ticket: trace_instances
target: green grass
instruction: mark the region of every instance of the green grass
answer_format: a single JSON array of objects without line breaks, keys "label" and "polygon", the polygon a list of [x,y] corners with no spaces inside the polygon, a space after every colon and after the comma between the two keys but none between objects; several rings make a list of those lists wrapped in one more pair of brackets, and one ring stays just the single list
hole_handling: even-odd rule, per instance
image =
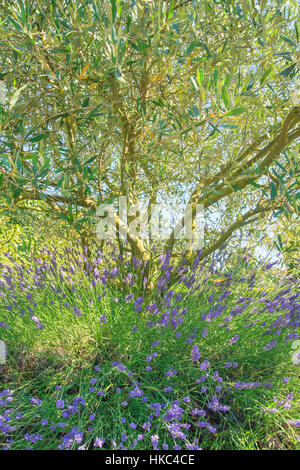
[{"label": "green grass", "polygon": [[[150,433],[141,428],[153,412],[148,403],[166,403],[164,410],[170,409],[174,400],[179,400],[184,411],[182,422],[192,425],[185,440],[191,443],[195,437],[202,449],[299,449],[298,430],[289,424],[290,420],[299,419],[298,369],[291,362],[291,341],[284,341],[285,334],[290,332],[284,325],[282,335],[263,335],[265,321],[269,326],[282,312],[261,312],[260,303],[263,286],[250,290],[246,282],[232,282],[230,295],[225,299],[226,311],[209,322],[200,317],[209,309],[209,297],[213,291],[215,299],[227,289],[221,285],[205,282],[202,294],[177,285],[176,293],[181,292],[180,309],[187,308],[183,323],[176,328],[182,333],[179,338],[175,338],[175,330],[169,327],[148,327],[147,322],[159,319],[144,310],[135,313],[132,303],[124,302],[124,295],[111,287],[105,289],[99,284],[90,290],[88,280],[82,277],[83,281],[75,294],[67,282],[63,285],[57,282],[66,296],[64,300],[48,286],[30,291],[36,304],[33,312],[41,321],[45,329],[37,329],[28,312],[26,293],[16,289],[14,293],[17,306],[10,310],[2,309],[0,318],[10,324],[7,330],[2,329],[2,337],[8,346],[7,364],[1,366],[0,389],[14,389],[14,406],[10,425],[17,428],[2,439],[1,447],[45,449],[55,449],[62,441],[63,435],[75,426],[83,432],[84,448],[92,448],[96,437],[105,437],[108,449],[112,447],[111,440],[120,445],[120,436],[125,433],[128,437],[123,445],[130,447],[139,434],[144,434],[144,439],[135,443],[135,449],[152,449],[151,436],[158,433],[160,444],[164,442],[172,449],[175,442],[184,445],[171,437],[164,420],[154,416]],[[64,419],[55,404],[59,398],[70,404],[78,395],[86,401],[73,416]],[[224,319],[236,305],[241,295],[254,297],[249,306],[230,321],[228,331],[224,326]],[[206,418],[216,429],[216,433],[195,426],[196,418],[191,416],[191,410],[196,407],[208,411]],[[211,397],[217,394],[221,404],[229,406],[229,411],[216,413],[206,408]],[[143,402],[138,398],[128,397],[128,391],[133,389],[133,380],[139,381],[149,402]],[[186,342],[197,328],[193,344],[197,344],[201,355],[199,362],[192,362],[192,345]],[[261,382],[262,386],[238,391],[233,385],[238,382]],[[268,298],[274,298],[278,285],[265,277],[264,282],[268,282]],[[42,435],[43,440],[32,444],[24,439],[25,433]],[[150,363],[152,370],[145,372],[145,358],[156,349],[158,354]],[[89,390],[91,377],[97,377],[96,389],[105,392],[103,397]],[[216,394],[215,370],[222,378],[222,389]],[[199,363],[208,359],[211,365],[206,372],[199,370]],[[72,307],[76,305],[83,313],[77,318],[72,309],[64,306],[65,301]],[[266,352],[264,347],[274,339],[278,340],[277,347]],[[38,397],[42,402],[42,406],[32,405],[28,397]],[[126,365],[127,371],[123,372],[112,365],[113,361]],[[204,372],[209,376],[203,385],[195,382]],[[67,422],[66,428],[50,429],[51,423],[56,425],[60,422]],[[238,362],[238,367],[225,369],[224,364],[230,361]],[[168,378],[166,373],[173,366],[178,374]],[[158,348],[151,348],[152,343],[158,339],[162,342]],[[238,334],[240,338],[234,345],[228,340]],[[106,314],[107,322],[101,325],[98,318]],[[139,425],[135,431],[129,427],[130,421]],[[205,327],[209,330],[204,339],[201,334]],[[165,387],[172,385],[172,393],[165,392]],[[49,421],[46,426],[41,426],[41,418]],[[100,365],[100,373],[93,370],[94,365]],[[95,413],[95,420],[89,423],[89,416]],[[74,441],[70,448],[78,448],[79,444]],[[201,385],[207,388],[206,394],[201,392]],[[16,419],[17,413],[23,413],[22,419]],[[158,299],[153,292],[150,302]],[[14,443],[7,443],[6,438],[12,438]],[[121,387],[121,393],[116,393],[116,387]],[[187,395],[191,403],[183,402]],[[126,423],[121,423],[121,417],[126,417]],[[250,321],[254,326],[244,328]],[[133,377],[127,374],[128,370],[133,372]],[[289,376],[288,384],[282,380]],[[287,401],[290,392],[294,397]],[[128,406],[121,405],[126,399]]]}]

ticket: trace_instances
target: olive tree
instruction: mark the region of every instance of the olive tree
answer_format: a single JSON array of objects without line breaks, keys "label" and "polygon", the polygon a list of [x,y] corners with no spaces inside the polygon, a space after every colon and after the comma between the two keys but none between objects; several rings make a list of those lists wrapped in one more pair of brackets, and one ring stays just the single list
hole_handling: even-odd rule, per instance
[{"label": "olive tree", "polygon": [[[188,0],[158,1],[84,0],[14,0],[1,3],[0,46],[0,102],[0,182],[2,209],[8,213],[36,202],[43,211],[72,225],[86,245],[95,233],[89,222],[94,219],[98,206],[104,203],[115,204],[120,196],[126,196],[128,206],[141,201],[148,206],[165,202],[191,206],[192,225],[194,230],[196,204],[203,205],[208,221],[210,211],[224,214],[217,226],[209,227],[200,258],[207,257],[225,243],[241,227],[271,213],[278,217],[290,212],[298,213],[297,190],[299,168],[295,146],[300,135],[299,118],[299,93],[295,79],[299,66],[297,2],[281,0],[274,1]],[[116,211],[114,218],[118,233],[126,234],[131,254],[148,260],[150,247],[141,236],[131,234],[130,225],[138,214],[133,214],[124,222]],[[184,220],[179,220],[160,247],[162,251],[177,254],[176,232]],[[186,260],[193,259],[193,250],[187,249]]]}]

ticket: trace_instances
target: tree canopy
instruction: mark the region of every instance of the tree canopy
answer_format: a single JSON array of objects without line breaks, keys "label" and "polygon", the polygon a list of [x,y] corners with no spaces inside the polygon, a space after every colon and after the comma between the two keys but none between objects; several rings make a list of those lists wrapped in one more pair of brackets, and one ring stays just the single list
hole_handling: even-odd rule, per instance
[{"label": "tree canopy", "polygon": [[[12,213],[20,207],[30,209],[36,200],[44,212],[70,223],[87,243],[90,231],[89,225],[99,205],[105,202],[115,202],[119,196],[127,196],[130,204],[141,201],[149,205],[165,201],[183,204],[203,204],[207,214],[213,210],[222,215],[220,224],[208,234],[201,256],[205,257],[224,244],[239,228],[271,213],[278,217],[299,212],[297,144],[300,136],[299,89],[296,82],[299,65],[297,1],[272,1],[190,0],[156,1],[87,0],[23,1],[1,2],[0,47],[0,188],[3,213]],[[131,252],[145,258],[149,249],[141,239],[128,235]],[[162,247],[163,251],[177,251],[173,229]]]}]

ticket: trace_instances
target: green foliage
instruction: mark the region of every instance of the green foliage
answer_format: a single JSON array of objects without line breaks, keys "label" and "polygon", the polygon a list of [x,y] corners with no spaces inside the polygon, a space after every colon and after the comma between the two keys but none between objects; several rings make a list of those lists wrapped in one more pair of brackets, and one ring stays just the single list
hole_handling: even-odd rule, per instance
[{"label": "green foliage", "polygon": [[[79,232],[84,231],[99,203],[126,194],[131,202],[153,199],[175,203],[189,200],[195,192],[198,203],[219,208],[231,193],[235,197],[237,213],[242,214],[248,204],[261,203],[281,215],[299,211],[296,197],[298,168],[292,163],[295,142],[299,136],[299,106],[292,99],[299,58],[296,2],[244,2],[240,5],[231,1],[173,2],[72,1],[64,0],[48,3],[43,0],[28,2],[15,0],[2,6],[0,34],[2,89],[6,86],[7,96],[1,99],[0,114],[1,135],[0,144],[0,188],[8,213],[24,200],[44,201],[46,209],[54,218],[67,221]],[[264,187],[264,178],[267,171],[274,173],[277,167],[276,159],[283,168],[285,177]],[[227,229],[228,224],[224,219],[221,230]]]},{"label": "green foliage", "polygon": [[[166,403],[169,409],[177,398],[184,409],[184,421],[192,426],[202,448],[223,450],[294,449],[297,445],[297,435],[288,422],[295,417],[297,394],[287,399],[297,387],[297,370],[290,361],[291,343],[283,339],[290,330],[284,323],[280,326],[282,335],[277,335],[278,329],[270,330],[268,335],[262,333],[264,324],[270,325],[284,318],[284,310],[262,311],[266,301],[271,304],[277,298],[279,281],[275,273],[263,274],[244,262],[244,267],[231,278],[230,294],[226,299],[226,312],[207,321],[202,315],[212,309],[211,295],[216,299],[228,291],[225,280],[202,270],[196,282],[203,283],[204,291],[190,290],[181,284],[175,287],[173,302],[177,293],[182,295],[179,309],[186,308],[185,321],[176,329],[182,334],[176,339],[172,326],[149,328],[148,321],[160,318],[144,310],[135,312],[132,304],[124,301],[124,292],[98,283],[91,289],[89,280],[80,266],[76,267],[72,282],[52,279],[52,288],[47,281],[50,272],[44,271],[44,282],[32,289],[14,292],[17,309],[26,313],[13,315],[11,310],[1,308],[1,321],[9,323],[9,328],[4,330],[1,337],[9,346],[3,386],[15,389],[14,402],[18,404],[18,412],[23,412],[23,423],[14,418],[10,422],[16,429],[13,446],[17,449],[24,447],[23,433],[42,433],[44,439],[33,447],[40,449],[55,449],[61,443],[62,429],[50,432],[50,423],[67,422],[68,431],[76,425],[80,431],[87,425],[93,429],[83,434],[86,447],[92,445],[96,437],[106,437],[107,447],[111,448],[110,438],[118,442],[119,435],[133,433],[127,425],[132,421],[138,424],[137,433],[145,433],[145,439],[137,444],[137,449],[151,449],[150,433],[143,432],[141,425],[149,419],[149,403]],[[219,370],[222,377],[222,390],[217,397],[231,409],[220,417],[211,412],[207,419],[217,422],[217,432],[212,433],[194,426],[196,419],[190,414],[193,407],[206,408],[211,396],[216,394],[215,370]],[[85,400],[85,408],[63,419],[55,404],[61,397],[69,403],[79,396]],[[187,340],[193,336],[201,352],[201,361],[208,358],[211,366],[205,371],[206,383],[196,382],[204,373],[191,359],[192,345]],[[128,390],[132,389],[136,376],[143,384],[142,388],[148,399],[148,403],[128,398]],[[225,317],[250,296],[251,300],[243,314],[234,315],[228,328],[224,328]],[[42,323],[45,329],[37,329],[27,310],[29,292],[35,303],[35,315]],[[168,433],[165,425],[162,421],[156,431],[171,449],[175,442]],[[152,343],[158,339],[162,342],[157,355],[151,362],[153,370],[145,371],[146,359],[155,350]],[[238,391],[234,384],[258,382],[267,385]],[[51,263],[51,258],[46,253],[35,258],[36,267],[42,267],[42,262]],[[74,265],[65,252],[57,268]],[[133,379],[111,363],[126,364],[127,370],[134,371]],[[38,409],[30,404],[29,397],[39,397],[44,405]],[[103,397],[90,390],[90,380],[96,376],[95,389],[103,391]],[[265,352],[266,345],[275,339],[279,342],[276,349]],[[259,285],[252,287],[248,280],[258,273]],[[165,373],[174,365],[178,374],[169,378]],[[226,368],[225,364],[234,359],[238,363],[236,368]],[[230,339],[237,333],[240,337],[238,344],[230,344]],[[71,308],[76,305],[83,314],[75,317]],[[41,430],[41,421],[46,417],[49,425]],[[106,315],[107,323],[99,323],[100,315]],[[92,427],[89,418],[93,413],[96,417]],[[281,282],[281,290],[289,285],[286,280]],[[186,396],[191,397],[191,403],[181,401]],[[100,372],[95,372],[93,365],[100,365]],[[157,296],[153,295],[148,302],[157,301]],[[281,400],[292,406],[278,405]],[[172,393],[164,391],[172,384]],[[77,448],[78,444],[74,441],[71,448]],[[200,390],[202,386],[206,387],[206,394]],[[206,337],[200,333],[208,329]],[[127,407],[123,404],[125,400],[131,404]],[[126,424],[120,421],[126,415]],[[118,386],[122,393],[115,393]],[[296,293],[296,285],[290,294]],[[264,289],[268,294],[262,298]],[[278,407],[278,412],[274,412],[274,406]]]}]

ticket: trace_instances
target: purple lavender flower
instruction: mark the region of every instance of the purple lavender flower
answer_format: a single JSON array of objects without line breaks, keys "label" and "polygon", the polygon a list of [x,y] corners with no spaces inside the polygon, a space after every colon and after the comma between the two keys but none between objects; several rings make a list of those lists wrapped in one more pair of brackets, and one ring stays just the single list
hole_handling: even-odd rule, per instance
[{"label": "purple lavender flower", "polygon": [[210,362],[208,360],[204,360],[200,365],[200,369],[203,370],[207,370],[210,365]]},{"label": "purple lavender flower", "polygon": [[64,400],[57,400],[56,405],[57,408],[59,409],[63,409],[65,405],[65,404]]},{"label": "purple lavender flower", "polygon": [[105,439],[101,438],[96,438],[94,444],[95,447],[102,448],[105,442]]},{"label": "purple lavender flower", "polygon": [[193,346],[192,350],[193,362],[197,362],[200,358],[200,353],[198,348],[197,345],[193,345]]}]

